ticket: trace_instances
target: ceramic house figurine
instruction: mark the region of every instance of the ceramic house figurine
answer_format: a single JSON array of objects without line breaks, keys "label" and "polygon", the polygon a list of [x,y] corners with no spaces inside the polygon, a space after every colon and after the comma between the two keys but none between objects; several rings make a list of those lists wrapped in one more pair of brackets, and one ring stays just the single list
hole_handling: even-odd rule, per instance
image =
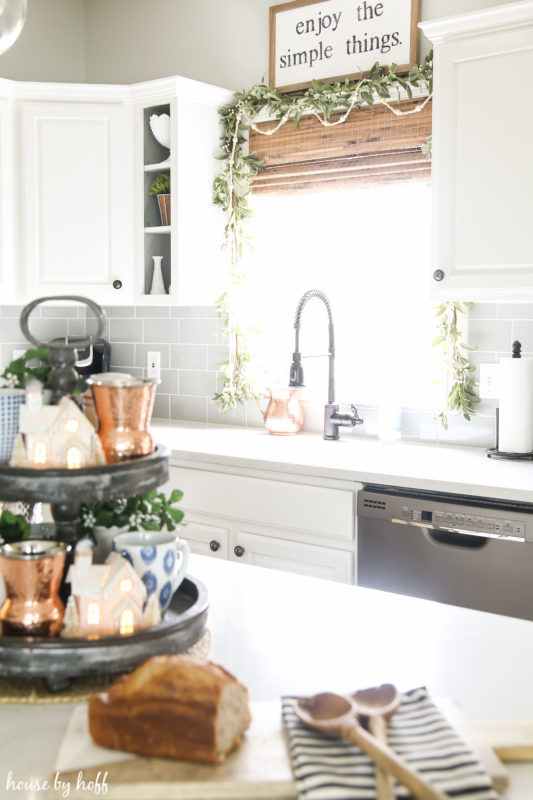
[{"label": "ceramic house figurine", "polygon": [[26,389],[26,403],[20,407],[19,433],[15,441],[10,464],[15,467],[30,467],[38,469],[53,468],[77,469],[106,463],[100,441],[95,429],[74,401],[64,396],[57,405],[44,405],[41,384],[33,384]]},{"label": "ceramic house figurine", "polygon": [[143,582],[126,559],[115,552],[110,553],[104,564],[96,565],[92,564],[92,545],[86,540],[79,543],[76,548],[74,563],[70,567],[65,580],[71,584],[71,594],[68,600],[64,620],[64,627],[61,635],[65,637],[94,637],[120,635],[129,635],[142,628],[158,624],[162,617],[153,603],[149,603],[143,608],[146,598],[146,589]]}]

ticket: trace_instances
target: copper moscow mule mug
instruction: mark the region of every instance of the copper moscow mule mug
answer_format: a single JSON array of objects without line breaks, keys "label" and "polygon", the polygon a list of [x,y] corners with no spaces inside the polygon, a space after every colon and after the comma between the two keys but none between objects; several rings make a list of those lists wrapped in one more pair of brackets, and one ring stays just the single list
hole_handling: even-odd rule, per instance
[{"label": "copper moscow mule mug", "polygon": [[65,608],[59,596],[59,590],[63,574],[68,545],[60,542],[45,540],[24,540],[0,546],[0,570],[5,584],[6,598],[0,609],[0,617],[3,635],[50,637],[58,635],[61,631]]},{"label": "copper moscow mule mug", "polygon": [[88,379],[87,383],[91,386],[97,418],[99,423],[98,434],[108,463],[118,462],[123,460],[147,455],[153,452],[154,444],[147,427],[150,421],[154,403],[157,381],[152,379],[132,378],[117,379],[112,382],[101,379],[96,375]]}]

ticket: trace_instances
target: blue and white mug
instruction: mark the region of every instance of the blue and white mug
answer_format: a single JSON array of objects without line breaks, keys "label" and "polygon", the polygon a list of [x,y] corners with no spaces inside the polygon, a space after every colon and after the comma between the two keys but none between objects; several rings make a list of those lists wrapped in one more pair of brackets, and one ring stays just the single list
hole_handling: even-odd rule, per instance
[{"label": "blue and white mug", "polygon": [[163,613],[168,607],[173,595],[180,585],[184,577],[188,564],[190,552],[188,543],[184,540],[167,531],[151,531],[140,530],[117,534],[113,540],[113,549],[130,562],[133,568],[143,581],[146,587],[148,597],[155,593]]}]

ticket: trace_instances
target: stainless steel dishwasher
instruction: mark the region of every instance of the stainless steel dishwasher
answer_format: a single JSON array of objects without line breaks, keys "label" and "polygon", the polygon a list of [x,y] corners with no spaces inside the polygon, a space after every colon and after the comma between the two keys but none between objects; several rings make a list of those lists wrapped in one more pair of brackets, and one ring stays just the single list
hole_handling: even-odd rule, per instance
[{"label": "stainless steel dishwasher", "polygon": [[357,581],[359,585],[510,616],[533,620],[533,504],[391,487],[365,485],[358,494],[357,567]]}]

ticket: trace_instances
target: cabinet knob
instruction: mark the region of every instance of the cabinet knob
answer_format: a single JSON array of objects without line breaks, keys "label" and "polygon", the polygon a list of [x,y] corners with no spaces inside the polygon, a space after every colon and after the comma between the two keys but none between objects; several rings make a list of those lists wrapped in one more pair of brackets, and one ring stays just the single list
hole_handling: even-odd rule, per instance
[{"label": "cabinet knob", "polygon": [[438,269],[434,271],[433,276],[434,280],[439,282],[443,280],[445,276],[445,274],[443,270],[442,269]]},{"label": "cabinet knob", "polygon": [[122,288],[122,281],[118,279],[117,279],[113,281],[113,288],[118,290]]},{"label": "cabinet knob", "polygon": [[244,555],[245,551],[244,547],[240,546],[242,545],[238,545],[234,547],[234,552],[235,556],[240,558]]},{"label": "cabinet knob", "polygon": [[211,540],[209,545],[210,549],[214,552],[218,551],[221,545],[219,544],[221,543],[216,540]]}]

